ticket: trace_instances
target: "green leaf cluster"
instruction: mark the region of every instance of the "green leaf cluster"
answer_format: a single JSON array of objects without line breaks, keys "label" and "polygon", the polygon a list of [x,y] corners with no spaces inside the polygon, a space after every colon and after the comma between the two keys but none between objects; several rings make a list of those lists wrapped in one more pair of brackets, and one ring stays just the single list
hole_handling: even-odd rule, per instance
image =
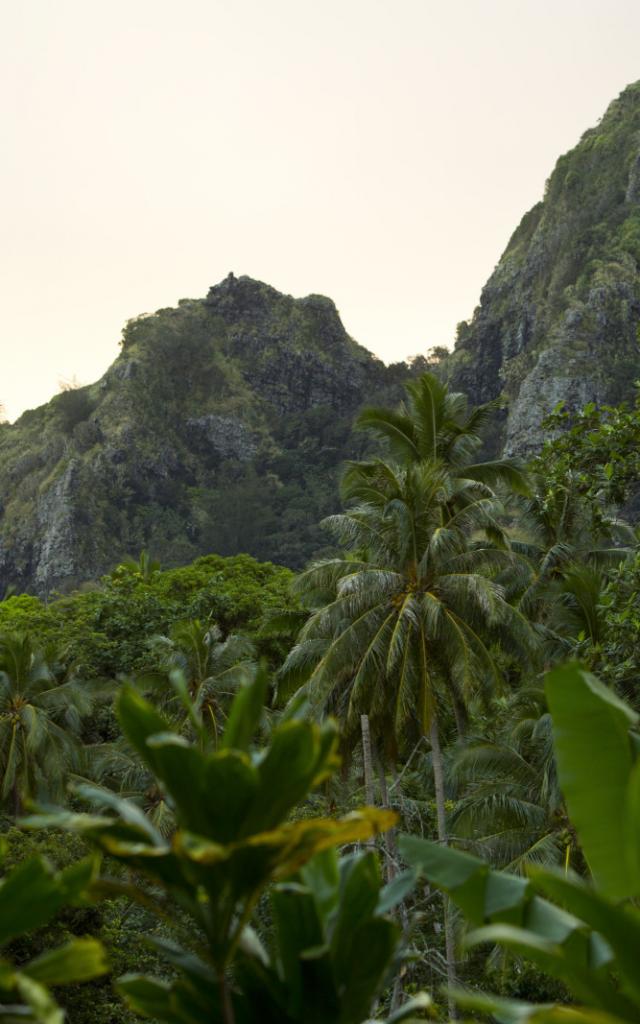
[{"label": "green leaf cluster", "polygon": [[[224,634],[241,632],[251,637],[257,634],[264,614],[270,609],[286,608],[290,603],[289,590],[292,575],[288,569],[256,561],[246,554],[228,558],[209,554],[182,568],[149,573],[136,564],[125,563],[103,578],[98,586],[44,603],[39,598],[25,594],[12,596],[0,603],[0,632],[36,634],[39,647],[55,651],[56,658],[86,677],[113,677],[155,667],[150,641],[157,634],[168,635],[175,624],[192,618],[216,624]],[[258,652],[274,660],[280,656],[280,645],[274,641],[263,641]]]},{"label": "green leaf cluster", "polygon": [[500,1020],[555,1021],[568,1014],[581,1021],[635,1021],[640,1013],[640,983],[637,970],[637,951],[640,946],[640,913],[636,904],[640,893],[640,765],[636,714],[593,676],[575,664],[554,670],[547,676],[546,689],[552,717],[560,783],[592,877],[587,880],[568,872],[532,869],[526,879],[491,870],[485,862],[457,850],[446,849],[413,837],[402,837],[402,847],[407,860],[421,870],[428,880],[448,893],[474,928],[465,940],[469,946],[494,942],[532,961],[545,972],[563,982],[579,1005],[573,1010],[519,1004],[468,993],[457,994],[463,1007],[495,1015]]},{"label": "green leaf cluster", "polygon": [[[112,794],[84,785],[77,792],[101,812],[81,815],[70,811],[41,813],[25,821],[29,827],[58,826],[83,836],[148,883],[143,887],[102,878],[95,893],[127,895],[168,920],[176,919],[176,907],[188,926],[184,942],[154,941],[178,975],[173,982],[141,976],[123,977],[119,986],[133,1009],[172,1024],[200,1021],[307,1021],[355,1024],[364,1018],[386,981],[400,941],[400,927],[386,915],[411,881],[383,890],[374,854],[356,855],[339,862],[334,847],[361,842],[394,824],[392,812],[367,808],[337,819],[295,816],[308,793],[331,775],[337,766],[337,729],[331,721],[318,725],[306,719],[299,703],[276,725],[266,749],[255,749],[252,742],[263,713],[268,678],[262,669],[236,695],[219,746],[191,743],[171,730],[170,723],[129,684],[121,688],[116,707],[124,735],[154,775],[171,807],[177,828],[168,840],[136,806]],[[258,904],[272,885],[271,903],[274,937],[270,948],[252,926]],[[421,998],[411,1011],[425,1004]]]},{"label": "green leaf cluster", "polygon": [[[67,985],[90,980],[106,973],[107,965],[102,944],[93,938],[76,938],[31,960],[18,968],[0,955],[0,1021],[4,1024],[14,1024],[18,1020],[34,1021],[40,1024],[63,1024],[64,1014],[49,991],[49,986]],[[0,948],[25,934],[48,924],[65,905],[82,899],[94,878],[96,863],[91,857],[56,873],[45,858],[34,855],[0,879]]]}]

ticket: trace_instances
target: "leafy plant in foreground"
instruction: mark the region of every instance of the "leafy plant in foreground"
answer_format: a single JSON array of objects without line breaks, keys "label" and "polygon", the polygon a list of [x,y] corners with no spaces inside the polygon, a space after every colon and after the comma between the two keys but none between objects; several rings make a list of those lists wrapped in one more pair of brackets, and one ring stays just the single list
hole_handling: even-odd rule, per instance
[{"label": "leafy plant in foreground", "polygon": [[[131,685],[121,688],[117,711],[125,737],[154,774],[170,805],[178,828],[168,840],[136,805],[109,793],[85,786],[78,791],[103,811],[89,816],[65,812],[36,815],[27,825],[57,825],[82,834],[154,887],[145,893],[140,886],[102,879],[101,890],[138,900],[172,923],[185,925],[179,941],[154,941],[176,971],[175,981],[132,975],[121,978],[119,987],[134,1010],[170,1024],[301,1022],[357,1024],[367,1017],[386,980],[399,946],[399,928],[385,913],[412,883],[406,876],[391,889],[382,890],[373,854],[339,860],[331,851],[338,845],[366,840],[395,822],[390,812],[367,808],[338,820],[313,818],[291,821],[291,814],[310,791],[336,768],[337,731],[334,723],[312,724],[294,707],[274,729],[268,748],[253,752],[251,742],[263,711],[268,679],[261,672],[235,696],[224,733],[216,750],[172,732],[168,723]],[[275,882],[270,902],[275,935],[270,949],[261,941],[252,925],[258,903]],[[426,996],[407,1006],[404,1016],[425,1005]],[[194,729],[206,728],[194,708]]]},{"label": "leafy plant in foreground", "polygon": [[[57,1005],[47,986],[87,981],[106,973],[107,967],[103,946],[92,937],[73,940],[32,960],[18,969],[0,955],[0,1024],[14,1024],[18,1021],[31,1021],[40,1024],[63,1024],[64,1012]],[[48,923],[65,904],[78,901],[90,884],[94,870],[94,861],[82,861],[56,874],[45,858],[36,855],[21,864],[0,880],[0,947]]]},{"label": "leafy plant in foreground", "polygon": [[560,785],[593,878],[586,880],[573,873],[532,868],[527,879],[492,870],[480,859],[412,837],[403,837],[400,844],[408,862],[420,868],[430,882],[447,892],[474,928],[466,944],[497,943],[531,961],[548,974],[562,981],[579,1005],[571,1008],[523,1003],[458,991],[460,1005],[494,1015],[500,1021],[527,1021],[554,1024],[568,1016],[579,1024],[603,1024],[640,1019],[640,977],[637,970],[640,945],[640,741],[637,715],[592,675],[575,664],[551,672],[546,679],[547,698],[552,716]]}]

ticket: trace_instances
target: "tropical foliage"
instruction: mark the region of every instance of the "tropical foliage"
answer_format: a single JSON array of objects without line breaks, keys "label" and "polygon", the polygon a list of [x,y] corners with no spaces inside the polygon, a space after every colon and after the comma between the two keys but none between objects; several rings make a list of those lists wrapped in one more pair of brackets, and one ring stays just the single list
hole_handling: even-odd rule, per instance
[{"label": "tropical foliage", "polygon": [[[32,1021],[41,1024],[63,1024],[64,1014],[49,991],[48,986],[68,985],[87,981],[105,973],[108,969],[103,948],[94,938],[72,940],[16,967],[3,955],[0,960],[0,1021],[4,1024],[15,1024],[17,1020]],[[24,934],[47,924],[63,906],[82,899],[90,885],[96,866],[91,859],[76,864],[61,872],[56,872],[44,858],[36,856],[28,859],[0,879],[0,947],[4,947]]]},{"label": "tropical foliage", "polygon": [[90,688],[75,678],[59,680],[41,652],[34,648],[28,635],[0,635],[0,774],[1,778],[0,797],[3,806],[18,814],[26,797],[59,797],[70,767],[79,761],[79,739],[82,717],[87,715],[92,705]]},{"label": "tropical foliage", "polygon": [[[154,887],[153,910],[163,918],[181,914],[188,947],[156,939],[156,944],[178,972],[174,982],[133,975],[122,979],[119,987],[135,1010],[166,1022],[217,1021],[334,1021],[355,1024],[365,1018],[384,981],[400,940],[400,929],[387,915],[404,889],[382,890],[375,858],[371,853],[340,860],[329,852],[338,845],[366,839],[393,823],[392,813],[369,808],[337,820],[315,817],[286,821],[298,803],[336,768],[337,732],[331,722],[317,727],[293,711],[274,731],[267,749],[254,750],[251,742],[263,713],[267,679],[261,671],[235,697],[220,749],[205,751],[171,731],[169,723],[131,687],[123,687],[118,698],[118,714],[125,735],[168,796],[178,827],[169,842],[134,804],[85,786],[78,792],[104,812],[98,815],[48,814],[26,820],[29,826],[65,826],[91,840],[109,856],[126,865]],[[256,905],[269,882],[284,883],[275,888],[271,899],[278,951],[270,956],[252,925]],[[128,885],[102,884],[146,905],[151,902],[150,892]],[[205,733],[206,728],[200,710],[193,706],[194,724]],[[355,953],[362,946],[368,950],[366,959]],[[404,1016],[426,1000],[411,1003]]]},{"label": "tropical foliage", "polygon": [[[490,870],[486,863],[463,853],[411,837],[402,838],[402,849],[409,862],[419,867],[429,881],[449,893],[474,929],[465,940],[470,947],[495,942],[533,961],[539,968],[563,982],[578,1005],[569,1012],[572,1018],[584,1022],[637,1020],[640,1012],[637,959],[640,937],[640,917],[636,903],[640,890],[640,850],[638,822],[640,773],[638,759],[637,715],[597,680],[574,664],[548,674],[546,685],[553,722],[559,776],[576,832],[592,874],[588,880],[568,871],[532,870],[526,880]],[[568,1014],[566,1008],[520,1004],[471,993],[459,993],[457,999],[463,1007],[493,1014],[502,1020],[558,1021]]]},{"label": "tropical foliage", "polygon": [[[183,568],[151,571],[148,556],[140,561],[119,566],[94,587],[46,602],[27,594],[14,595],[0,603],[0,632],[28,633],[37,638],[38,647],[52,646],[63,664],[74,667],[86,677],[107,677],[159,668],[163,660],[153,657],[152,639],[158,635],[168,636],[182,621],[201,620],[206,630],[217,626],[225,637],[230,633],[239,633],[254,638],[268,609],[281,610],[290,606],[289,589],[293,574],[286,569],[242,555],[226,558],[215,555],[206,556]],[[278,642],[266,640],[259,645],[259,653],[277,662],[282,653]]]},{"label": "tropical foliage", "polygon": [[[364,409],[357,422],[365,458],[345,465],[341,488],[343,510],[326,518],[326,555],[297,575],[246,557],[207,556],[182,569],[164,570],[147,551],[80,592],[48,601],[9,591],[0,606],[0,766],[5,831],[13,870],[45,853],[58,865],[57,879],[93,846],[103,857],[99,876],[92,869],[66,909],[57,904],[43,929],[13,937],[5,951],[11,978],[51,948],[94,936],[111,960],[117,988],[102,978],[50,995],[38,989],[43,1022],[57,1024],[65,1010],[73,1024],[132,1024],[139,1014],[172,1024],[249,1024],[252,1020],[356,1024],[369,1020],[419,1019],[464,1005],[506,1020],[562,1014],[553,1001],[579,1003],[571,1012],[595,1023],[593,1012],[634,1020],[637,994],[621,939],[634,949],[636,720],[639,623],[637,535],[622,516],[620,501],[631,511],[636,478],[631,444],[640,410],[586,409],[573,423],[558,409],[543,456],[528,468],[509,460],[482,461],[482,429],[491,410],[470,408],[431,374],[412,380],[399,409]],[[29,981],[6,995],[28,1007]],[[448,900],[466,915],[475,931],[467,935]],[[582,667],[554,668],[579,657]]]}]

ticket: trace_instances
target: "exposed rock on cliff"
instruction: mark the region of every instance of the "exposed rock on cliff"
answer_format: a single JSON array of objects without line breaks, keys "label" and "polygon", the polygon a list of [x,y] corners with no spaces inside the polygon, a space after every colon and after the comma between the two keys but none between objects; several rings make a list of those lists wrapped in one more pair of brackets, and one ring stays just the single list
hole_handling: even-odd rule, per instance
[{"label": "exposed rock on cliff", "polygon": [[350,433],[353,416],[363,401],[396,402],[409,369],[404,363],[389,368],[347,336],[333,302],[319,295],[297,300],[250,278],[229,276],[202,300],[184,300],[176,307],[134,319],[124,329],[121,355],[97,384],[58,395],[46,405],[24,414],[16,424],[0,426],[0,592],[9,583],[45,594],[98,576],[122,557],[148,547],[166,566],[184,563],[201,554],[245,552],[297,568],[328,543],[317,522],[336,508],[338,466],[364,443]]},{"label": "exposed rock on cliff", "polygon": [[617,402],[630,397],[633,382],[640,374],[638,331],[640,313],[640,85],[630,85],[608,109],[598,126],[586,132],[577,146],[559,160],[547,184],[544,200],[525,215],[482,293],[481,302],[470,323],[462,325],[449,369],[453,384],[477,402],[502,397],[506,407],[492,444],[496,449],[504,446],[506,453],[530,454],[542,444],[541,421],[561,399],[573,408],[590,401]]}]

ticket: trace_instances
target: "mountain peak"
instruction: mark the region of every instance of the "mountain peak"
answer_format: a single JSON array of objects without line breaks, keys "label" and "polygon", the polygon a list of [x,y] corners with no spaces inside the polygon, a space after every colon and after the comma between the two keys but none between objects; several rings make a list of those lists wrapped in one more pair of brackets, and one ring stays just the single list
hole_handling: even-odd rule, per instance
[{"label": "mountain peak", "polygon": [[617,402],[632,397],[633,382],[640,373],[640,357],[637,338],[640,310],[640,82],[630,85],[612,102],[598,124],[585,133],[574,149],[560,157],[547,183],[544,199],[524,216],[482,293],[480,304],[469,324],[463,324],[449,368],[455,385],[479,402],[502,397],[506,409],[493,441],[496,450],[503,446],[508,453],[528,454],[538,449],[542,440],[541,420],[562,400],[570,410],[590,402]]},{"label": "mountain peak", "polygon": [[149,549],[167,566],[185,563],[204,553],[247,553],[298,568],[327,544],[318,523],[338,507],[338,471],[343,460],[356,454],[361,441],[352,437],[352,418],[365,399],[394,404],[410,368],[402,364],[391,369],[348,337],[332,300],[314,294],[298,300],[250,277],[230,274],[202,299],[184,299],[174,306],[131,319],[124,328],[121,354],[101,380],[91,386],[55,396],[48,404],[24,414],[17,423],[0,431],[0,591],[10,583],[45,594],[95,578],[126,555]]}]

